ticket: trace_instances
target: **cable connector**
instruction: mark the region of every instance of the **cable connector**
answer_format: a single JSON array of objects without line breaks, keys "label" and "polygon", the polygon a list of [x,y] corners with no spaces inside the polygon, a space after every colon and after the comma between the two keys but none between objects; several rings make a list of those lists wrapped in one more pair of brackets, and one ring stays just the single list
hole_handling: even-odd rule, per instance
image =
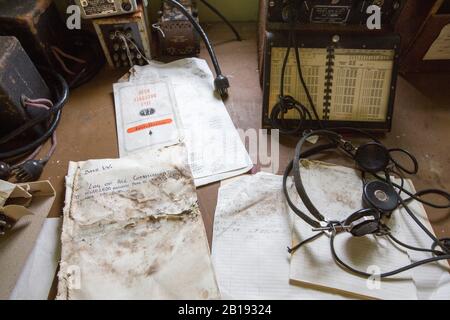
[{"label": "cable connector", "polygon": [[7,181],[10,177],[12,172],[10,167],[7,163],[3,162],[0,162],[0,180],[4,180]]},{"label": "cable connector", "polygon": [[228,89],[230,86],[228,78],[221,74],[219,74],[214,81],[215,90],[219,93],[222,98],[226,98],[228,95]]}]

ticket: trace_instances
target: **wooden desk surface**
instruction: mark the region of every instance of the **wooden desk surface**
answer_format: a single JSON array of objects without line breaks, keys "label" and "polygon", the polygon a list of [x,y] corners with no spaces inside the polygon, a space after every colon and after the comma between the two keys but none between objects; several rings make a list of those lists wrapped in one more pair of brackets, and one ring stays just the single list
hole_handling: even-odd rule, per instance
[{"label": "wooden desk surface", "polygon": [[[450,139],[450,93],[448,89],[450,75],[416,75],[411,77],[411,82],[399,78],[393,131],[380,139],[389,146],[406,148],[417,156],[421,167],[419,176],[412,178],[417,189],[434,187],[448,189],[450,185]],[[57,198],[50,217],[61,216],[64,203],[64,181],[69,161],[79,161],[91,159],[118,158],[117,138],[112,89],[112,84],[127,71],[117,71],[106,68],[89,83],[71,92],[71,96],[68,103],[65,107],[61,123],[57,131],[59,144],[56,152],[48,164],[42,178],[51,180],[57,191]],[[255,23],[245,23],[238,26],[245,40],[241,42],[232,41],[233,36],[223,24],[215,24],[207,27],[207,31],[215,45],[222,69],[230,78],[231,86],[230,97],[226,103],[229,112],[237,128],[245,129],[261,127],[262,92],[260,86],[257,59],[257,28]],[[212,229],[219,185],[217,183],[198,189],[198,196],[210,242],[212,237]],[[450,235],[450,222],[448,210],[439,211],[427,209],[436,232],[440,236]],[[282,139],[280,166],[280,174],[292,156],[296,141],[292,139]],[[202,50],[202,57],[208,59],[206,50]]]}]

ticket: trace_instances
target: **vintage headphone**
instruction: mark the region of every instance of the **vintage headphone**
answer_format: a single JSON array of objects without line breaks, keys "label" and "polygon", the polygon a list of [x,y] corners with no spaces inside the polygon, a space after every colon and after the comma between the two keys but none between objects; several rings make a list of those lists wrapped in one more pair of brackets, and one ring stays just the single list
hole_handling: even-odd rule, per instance
[{"label": "vintage headphone", "polygon": [[[433,207],[443,209],[450,208],[450,194],[442,190],[432,189],[424,190],[414,194],[403,188],[403,176],[401,185],[396,184],[390,180],[390,173],[401,171],[408,174],[416,174],[418,170],[418,163],[415,157],[404,149],[389,149],[375,138],[361,130],[346,128],[346,131],[356,131],[370,138],[370,141],[356,147],[351,142],[347,141],[337,132],[325,129],[306,132],[296,146],[294,160],[287,166],[283,179],[283,190],[289,206],[297,216],[313,227],[313,231],[321,232],[288,251],[292,253],[308,242],[313,240],[327,231],[331,233],[331,247],[333,256],[339,264],[354,273],[364,276],[372,275],[354,269],[341,260],[334,249],[334,239],[338,233],[347,232],[356,237],[361,237],[369,235],[387,236],[398,244],[411,249],[411,247],[403,243],[390,234],[389,229],[383,222],[383,218],[390,215],[394,210],[402,206],[414,220],[434,242],[432,249],[412,248],[421,251],[428,251],[434,255],[432,258],[412,264],[389,273],[382,274],[381,278],[391,276],[429,262],[450,259],[450,244],[448,239],[437,239],[420,221],[408,207],[408,201],[416,200]],[[343,221],[328,221],[324,215],[318,210],[309,197],[302,180],[300,160],[319,154],[328,150],[340,150],[348,157],[353,160],[362,173],[364,181],[363,194],[363,199],[364,208],[352,213]],[[310,215],[306,214],[294,204],[289,195],[287,185],[288,178],[292,171],[295,188]],[[414,168],[408,169],[393,158],[392,154],[397,152],[405,154],[412,162]],[[438,194],[449,202],[443,206],[426,201],[420,197],[429,194]],[[303,151],[304,147],[309,138],[315,136],[326,139],[327,143]],[[366,174],[372,175],[376,180],[365,181]],[[406,193],[410,198],[403,200],[399,193]],[[443,251],[435,250],[439,247]]]}]

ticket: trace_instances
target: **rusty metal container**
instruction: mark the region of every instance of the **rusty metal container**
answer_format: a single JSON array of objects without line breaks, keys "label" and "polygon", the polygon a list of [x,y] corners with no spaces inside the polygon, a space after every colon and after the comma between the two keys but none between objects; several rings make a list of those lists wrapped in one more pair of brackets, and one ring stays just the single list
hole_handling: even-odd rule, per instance
[{"label": "rusty metal container", "polygon": [[[26,111],[22,105],[22,97],[26,96],[31,99],[44,98],[50,99],[51,95],[50,91],[40,74],[22,47],[18,40],[14,37],[0,37],[0,137],[12,131],[30,119],[37,116],[44,111],[37,109]],[[33,131],[38,134],[42,128],[36,127]]]}]

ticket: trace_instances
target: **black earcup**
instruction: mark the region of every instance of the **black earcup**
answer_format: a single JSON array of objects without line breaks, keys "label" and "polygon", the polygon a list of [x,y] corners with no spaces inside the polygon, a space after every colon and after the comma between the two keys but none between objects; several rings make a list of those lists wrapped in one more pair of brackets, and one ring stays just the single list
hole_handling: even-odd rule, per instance
[{"label": "black earcup", "polygon": [[364,186],[363,195],[363,201],[366,208],[374,208],[379,210],[384,213],[389,213],[395,210],[398,206],[399,198],[398,200],[398,195],[394,189],[388,184],[384,182],[380,181],[371,181]]},{"label": "black earcup", "polygon": [[380,223],[380,214],[377,210],[373,209],[364,209],[350,215],[345,221],[344,224],[348,229],[351,234],[356,237],[361,237],[366,235],[373,234],[379,231]]},{"label": "black earcup", "polygon": [[390,160],[390,155],[388,149],[382,145],[375,142],[371,142],[366,144],[359,147],[356,152],[355,156],[355,160],[360,168],[367,172],[374,173],[384,171],[389,164]]}]

